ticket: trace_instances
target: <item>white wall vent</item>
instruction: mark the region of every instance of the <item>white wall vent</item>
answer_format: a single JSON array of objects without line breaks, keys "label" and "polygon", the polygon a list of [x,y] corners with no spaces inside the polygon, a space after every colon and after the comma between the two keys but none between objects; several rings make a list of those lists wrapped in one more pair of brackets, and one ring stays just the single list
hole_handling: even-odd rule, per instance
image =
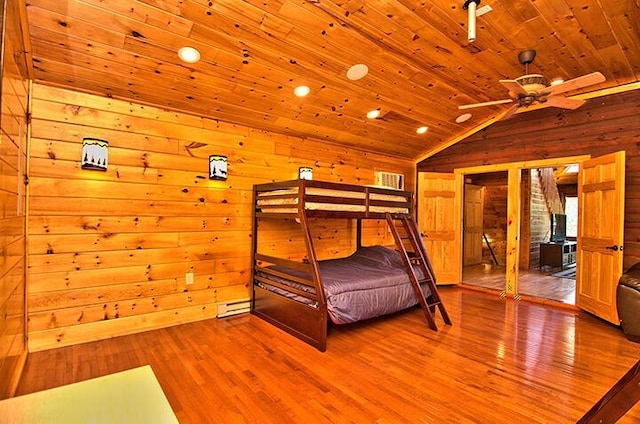
[{"label": "white wall vent", "polygon": [[399,190],[404,190],[404,174],[393,173],[382,171],[375,171],[375,185]]},{"label": "white wall vent", "polygon": [[220,318],[249,312],[250,308],[250,300],[240,300],[242,301],[223,303],[217,303],[218,310],[217,317]]}]

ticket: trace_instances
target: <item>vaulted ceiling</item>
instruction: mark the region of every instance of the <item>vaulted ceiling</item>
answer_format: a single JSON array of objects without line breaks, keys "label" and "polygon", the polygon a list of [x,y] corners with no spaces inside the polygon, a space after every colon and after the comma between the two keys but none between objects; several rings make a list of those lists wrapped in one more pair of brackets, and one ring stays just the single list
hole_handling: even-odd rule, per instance
[{"label": "vaulted ceiling", "polygon": [[[567,80],[597,71],[606,76],[606,82],[565,94],[572,95],[640,82],[640,4],[639,0],[482,0],[478,7],[489,6],[493,10],[477,18],[477,39],[472,43],[467,40],[467,16],[462,0],[272,0],[26,0],[33,79],[38,82],[178,110],[271,131],[312,138],[410,159],[423,157],[510,108],[506,104],[472,109],[473,118],[461,124],[454,121],[461,114],[458,105],[508,98],[507,90],[497,80],[515,78],[525,72],[517,57],[521,50],[536,49],[538,55],[528,71]],[[184,46],[196,47],[201,53],[201,61],[190,65],[179,60],[177,51]],[[365,64],[370,72],[358,81],[347,78],[347,70],[354,64]],[[312,89],[307,97],[297,98],[292,90],[302,84]],[[366,119],[367,111],[381,110],[381,118]],[[419,126],[429,126],[425,134],[415,133]]]}]

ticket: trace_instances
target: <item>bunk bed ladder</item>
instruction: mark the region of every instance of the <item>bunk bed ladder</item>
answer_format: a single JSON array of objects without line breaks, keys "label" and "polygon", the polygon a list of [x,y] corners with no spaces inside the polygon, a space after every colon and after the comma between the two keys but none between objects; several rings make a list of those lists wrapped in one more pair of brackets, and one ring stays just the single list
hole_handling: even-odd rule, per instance
[{"label": "bunk bed ladder", "polygon": [[[406,267],[413,287],[423,311],[428,324],[431,329],[437,331],[438,329],[434,319],[434,313],[436,308],[439,310],[445,324],[451,325],[451,321],[439,295],[436,283],[435,275],[420,233],[416,223],[410,216],[404,215],[398,215],[392,216],[390,213],[386,213],[386,219],[391,232],[393,235]],[[415,273],[412,264],[419,264],[421,271],[425,277],[425,281],[419,281]],[[426,283],[431,291],[431,295],[426,299],[419,283]],[[396,224],[399,221],[402,225],[404,238],[400,233]],[[411,251],[408,251],[405,244],[405,240],[409,241]]]}]

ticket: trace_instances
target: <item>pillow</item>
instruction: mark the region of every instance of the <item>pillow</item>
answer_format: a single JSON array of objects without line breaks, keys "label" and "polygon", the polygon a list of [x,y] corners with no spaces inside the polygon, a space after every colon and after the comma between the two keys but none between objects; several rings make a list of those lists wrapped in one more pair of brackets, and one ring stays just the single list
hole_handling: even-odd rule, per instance
[{"label": "pillow", "polygon": [[358,260],[375,262],[385,266],[398,267],[405,267],[400,254],[400,253],[392,249],[379,245],[374,246],[362,247],[354,253],[351,257]]}]

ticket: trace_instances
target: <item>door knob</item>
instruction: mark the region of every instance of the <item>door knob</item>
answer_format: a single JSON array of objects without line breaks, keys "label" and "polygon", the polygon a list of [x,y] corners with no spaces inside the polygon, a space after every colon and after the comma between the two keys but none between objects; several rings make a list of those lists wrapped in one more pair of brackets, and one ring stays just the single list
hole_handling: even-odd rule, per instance
[{"label": "door knob", "polygon": [[623,246],[618,247],[617,245],[612,245],[614,246],[605,246],[605,248],[611,250],[616,251],[620,250],[621,251],[623,250]]}]

